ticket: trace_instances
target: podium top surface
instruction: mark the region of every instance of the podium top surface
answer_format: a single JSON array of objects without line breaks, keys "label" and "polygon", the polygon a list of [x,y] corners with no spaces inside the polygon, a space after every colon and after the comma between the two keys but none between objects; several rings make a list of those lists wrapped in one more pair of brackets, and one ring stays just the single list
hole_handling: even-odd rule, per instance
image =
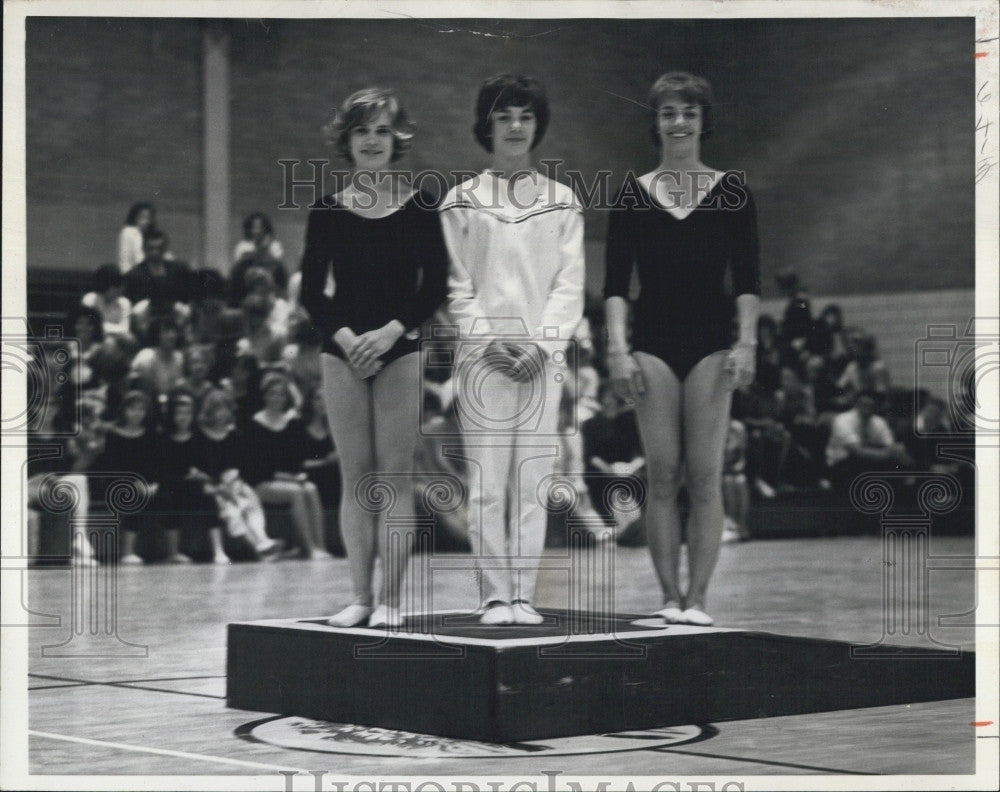
[{"label": "podium top surface", "polygon": [[272,619],[238,623],[243,627],[327,633],[334,635],[354,635],[367,638],[390,636],[394,639],[455,643],[490,646],[521,646],[573,642],[588,642],[619,638],[668,638],[710,633],[735,632],[724,628],[683,625],[665,625],[660,619],[636,614],[600,614],[552,609],[538,609],[545,619],[540,625],[483,625],[479,623],[479,613],[463,610],[405,614],[402,627],[398,629],[359,627],[346,628],[332,627],[325,624],[327,615],[297,619]]}]

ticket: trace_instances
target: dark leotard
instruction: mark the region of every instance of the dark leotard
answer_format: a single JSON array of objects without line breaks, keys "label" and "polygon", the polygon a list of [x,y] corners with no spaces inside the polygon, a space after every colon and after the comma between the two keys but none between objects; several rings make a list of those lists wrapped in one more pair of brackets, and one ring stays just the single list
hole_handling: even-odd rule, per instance
[{"label": "dark leotard", "polygon": [[[340,205],[334,196],[326,196],[310,210],[302,265],[301,302],[324,337],[323,351],[344,359],[344,353],[331,337],[339,328],[348,327],[358,335],[383,326],[395,318],[408,330],[380,360],[386,363],[418,349],[419,340],[409,336],[438,309],[447,295],[448,258],[438,215],[432,199],[424,193],[416,193],[400,209],[385,217],[376,219],[363,218]],[[336,287],[332,298],[325,293],[331,271]]]},{"label": "dark leotard", "polygon": [[759,260],[755,204],[740,173],[726,172],[696,209],[680,221],[661,207],[633,177],[621,189],[610,215],[606,250],[605,299],[616,296],[628,299],[633,266],[637,269],[640,292],[634,303],[631,348],[660,357],[682,382],[698,362],[714,352],[728,348],[732,344],[735,295],[760,293]]}]

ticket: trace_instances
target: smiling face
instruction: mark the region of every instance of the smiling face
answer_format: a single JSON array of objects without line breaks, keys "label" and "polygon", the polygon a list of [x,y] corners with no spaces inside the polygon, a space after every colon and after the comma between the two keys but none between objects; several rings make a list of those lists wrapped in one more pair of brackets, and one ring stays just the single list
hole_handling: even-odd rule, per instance
[{"label": "smiling face", "polygon": [[349,140],[351,159],[357,169],[377,171],[385,169],[391,161],[394,150],[395,142],[390,115],[387,110],[383,110],[367,122],[351,128]]},{"label": "smiling face", "polygon": [[537,123],[535,112],[531,107],[515,107],[511,106],[498,109],[491,114],[492,137],[494,154],[502,158],[515,159],[527,156],[530,152],[535,138]]},{"label": "smiling face", "polygon": [[689,101],[677,94],[672,94],[665,97],[657,111],[657,131],[662,150],[674,153],[686,153],[691,150],[697,151],[703,129],[703,114],[701,105]]}]

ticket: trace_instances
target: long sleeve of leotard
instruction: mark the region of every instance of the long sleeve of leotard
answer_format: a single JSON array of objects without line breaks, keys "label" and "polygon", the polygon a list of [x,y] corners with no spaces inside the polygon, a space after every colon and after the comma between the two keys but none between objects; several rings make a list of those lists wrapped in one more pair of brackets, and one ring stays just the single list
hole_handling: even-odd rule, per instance
[{"label": "long sleeve of leotard", "polygon": [[603,294],[604,298],[621,297],[628,300],[631,280],[635,258],[635,250],[634,246],[635,234],[632,226],[633,214],[623,200],[620,192],[609,214],[605,258],[605,276]]},{"label": "long sleeve of leotard", "polygon": [[726,176],[732,177],[736,188],[733,193],[741,196],[741,206],[734,213],[731,270],[735,295],[749,294],[761,295],[759,245],[756,206],[751,192],[747,186],[745,180],[732,173]]},{"label": "long sleeve of leotard", "polygon": [[301,265],[302,274],[300,300],[315,325],[329,335],[346,326],[351,327],[349,312],[343,300],[338,300],[336,293],[332,298],[325,293],[328,278],[334,265],[331,257],[333,246],[333,212],[325,206],[317,205],[311,209],[308,217],[305,247]]},{"label": "long sleeve of leotard", "polygon": [[414,216],[420,224],[415,236],[413,252],[417,258],[420,274],[419,285],[412,299],[402,307],[398,319],[407,331],[418,327],[431,317],[448,297],[449,256],[443,232],[441,215],[434,211],[421,211]]}]

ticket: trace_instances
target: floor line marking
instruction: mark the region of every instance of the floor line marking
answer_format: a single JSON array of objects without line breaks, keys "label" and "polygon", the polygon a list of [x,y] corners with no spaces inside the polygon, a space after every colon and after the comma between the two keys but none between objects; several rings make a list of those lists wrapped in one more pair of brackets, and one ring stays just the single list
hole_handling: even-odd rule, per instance
[{"label": "floor line marking", "polygon": [[306,773],[307,771],[287,766],[274,765],[250,761],[179,751],[142,746],[45,732],[29,729],[28,734],[33,736],[102,747],[108,747],[123,750],[169,756],[178,758],[199,760],[218,763],[279,771],[294,771],[298,773]]},{"label": "floor line marking", "polygon": [[860,775],[877,775],[879,774],[862,771],[850,771],[810,765],[759,759],[703,752],[679,750],[666,746],[661,748],[652,748],[651,750],[663,753],[674,753],[707,758],[714,758],[737,761],[817,771],[835,774]]},{"label": "floor line marking", "polygon": [[[76,683],[65,687],[82,686],[107,686],[122,689],[140,690],[154,692],[200,697],[218,700],[225,700],[225,696],[178,690],[167,689],[134,684],[126,681],[122,682],[116,681],[100,681],[86,680],[68,677],[60,677],[28,674],[40,678],[57,680],[69,683]],[[203,678],[222,678],[221,676]],[[182,677],[180,681],[185,681]]]}]

